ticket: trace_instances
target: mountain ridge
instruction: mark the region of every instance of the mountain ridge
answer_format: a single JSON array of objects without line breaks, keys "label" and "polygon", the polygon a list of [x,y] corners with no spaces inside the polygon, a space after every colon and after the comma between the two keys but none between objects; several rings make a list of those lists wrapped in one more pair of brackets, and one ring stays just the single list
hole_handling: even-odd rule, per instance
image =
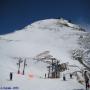
[{"label": "mountain ridge", "polygon": [[44,28],[45,30],[45,28],[53,26],[53,25],[59,27],[64,27],[62,26],[66,27],[64,26],[69,27],[73,29],[75,29],[81,31],[86,31],[78,25],[74,24],[71,23],[71,21],[63,19],[64,18],[59,18],[61,19],[47,19],[34,22],[30,25],[29,25],[24,28],[34,28],[32,27],[40,28]]}]

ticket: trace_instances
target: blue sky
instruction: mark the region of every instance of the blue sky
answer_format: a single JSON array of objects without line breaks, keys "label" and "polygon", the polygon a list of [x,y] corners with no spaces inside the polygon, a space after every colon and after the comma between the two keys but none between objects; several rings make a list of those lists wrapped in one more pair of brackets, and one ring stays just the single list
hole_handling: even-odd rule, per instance
[{"label": "blue sky", "polygon": [[21,29],[28,25],[29,24],[38,20],[50,18],[54,18],[63,17],[63,18],[72,20],[72,22],[76,23],[87,29],[89,32],[89,28],[88,30],[90,23],[90,0],[0,0],[0,34],[4,34],[12,32],[16,30]]}]

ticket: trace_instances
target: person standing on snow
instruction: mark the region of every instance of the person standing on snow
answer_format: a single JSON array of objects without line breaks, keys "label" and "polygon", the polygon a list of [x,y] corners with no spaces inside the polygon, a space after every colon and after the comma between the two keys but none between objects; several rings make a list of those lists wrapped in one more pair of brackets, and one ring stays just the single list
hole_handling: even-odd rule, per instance
[{"label": "person standing on snow", "polygon": [[70,79],[72,79],[72,74],[70,72]]},{"label": "person standing on snow", "polygon": [[64,73],[63,76],[63,80],[66,81],[66,78]]},{"label": "person standing on snow", "polygon": [[89,86],[89,76],[87,71],[84,72],[84,77],[86,86],[86,90],[87,90],[87,89]]},{"label": "person standing on snow", "polygon": [[13,73],[11,71],[10,73],[10,81],[11,81],[13,77]]},{"label": "person standing on snow", "polygon": [[46,72],[45,74],[45,79],[46,77]]}]

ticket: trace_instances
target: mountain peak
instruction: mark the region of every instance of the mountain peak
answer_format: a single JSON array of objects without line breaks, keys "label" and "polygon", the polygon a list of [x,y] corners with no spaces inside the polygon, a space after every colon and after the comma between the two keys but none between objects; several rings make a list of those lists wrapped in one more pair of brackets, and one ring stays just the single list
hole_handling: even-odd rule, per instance
[{"label": "mountain peak", "polygon": [[41,28],[46,29],[52,27],[66,27],[72,29],[74,29],[78,31],[86,31],[83,29],[78,25],[71,23],[71,21],[70,20],[66,20],[62,18],[59,19],[48,19],[37,21],[26,27],[27,28]]}]

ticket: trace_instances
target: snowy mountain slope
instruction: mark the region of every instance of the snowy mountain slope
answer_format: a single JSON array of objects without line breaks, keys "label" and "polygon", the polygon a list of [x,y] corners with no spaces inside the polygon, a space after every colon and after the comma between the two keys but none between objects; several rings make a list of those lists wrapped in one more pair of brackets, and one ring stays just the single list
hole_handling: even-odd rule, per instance
[{"label": "snowy mountain slope", "polygon": [[[28,89],[36,90],[36,88],[34,88],[34,84],[35,84],[37,88],[39,84],[41,84],[41,87],[37,89],[40,90],[55,90],[56,87],[58,87],[57,90],[60,90],[60,88],[63,90],[71,90],[77,88],[84,88],[84,86],[79,84],[76,80],[75,78],[71,81],[67,81],[71,83],[70,84],[65,83],[65,85],[69,85],[72,83],[75,83],[72,85],[72,89],[71,87],[68,87],[68,89],[64,87],[63,86],[64,85],[61,78],[55,81],[55,80],[47,80],[49,79],[43,80],[39,80],[40,78],[44,78],[44,74],[47,73],[47,68],[48,64],[41,62],[36,61],[38,60],[33,60],[33,58],[37,56],[39,54],[45,51],[49,51],[51,55],[61,61],[60,62],[60,63],[64,63],[68,62],[70,65],[74,65],[79,66],[73,69],[72,67],[68,72],[65,73],[81,70],[79,69],[84,67],[83,66],[79,61],[75,60],[73,60],[71,54],[72,50],[78,49],[82,49],[81,44],[79,44],[79,40],[80,36],[86,34],[86,32],[83,32],[81,28],[78,26],[74,24],[70,23],[66,20],[60,19],[49,19],[45,20],[42,20],[34,23],[28,26],[23,29],[10,34],[2,35],[0,37],[0,71],[3,71],[3,73],[1,73],[0,78],[1,82],[0,83],[2,86],[7,85],[5,86],[11,85],[11,86],[15,85],[21,88],[19,89],[22,90],[30,90]],[[26,72],[25,70],[26,75],[24,76],[18,76],[17,73],[17,68],[18,68],[16,63],[18,62],[18,59],[15,59],[15,57],[20,57],[24,59],[26,58],[27,59],[27,63]],[[7,81],[9,74],[9,72],[13,72],[15,81],[11,82],[13,83]],[[26,78],[30,78],[30,75],[34,77],[35,79],[31,81],[30,81]],[[59,86],[59,83],[62,83],[62,86],[63,87]],[[50,85],[54,85],[54,87],[50,87]],[[23,67],[23,63],[22,62],[21,67]],[[42,84],[43,81],[46,84]],[[24,80],[25,82],[25,83],[21,81]],[[24,68],[21,68],[21,72],[22,70]],[[27,85],[23,86],[21,86],[25,84]],[[54,81],[55,82],[57,83],[55,85]],[[35,83],[35,82],[39,82],[39,83]],[[73,85],[77,84],[76,85],[76,86]],[[41,88],[45,87],[44,88],[44,89]],[[20,83],[17,82],[19,81]],[[49,84],[49,88],[48,85],[48,84]],[[33,81],[33,85],[32,83]],[[30,85],[31,83],[31,87]],[[47,86],[44,86],[45,85]]]},{"label": "snowy mountain slope", "polygon": [[81,44],[81,48],[83,48],[83,63],[87,66],[89,67],[89,71],[90,69],[90,33],[84,33],[84,34],[80,36],[79,41],[80,46]]}]

